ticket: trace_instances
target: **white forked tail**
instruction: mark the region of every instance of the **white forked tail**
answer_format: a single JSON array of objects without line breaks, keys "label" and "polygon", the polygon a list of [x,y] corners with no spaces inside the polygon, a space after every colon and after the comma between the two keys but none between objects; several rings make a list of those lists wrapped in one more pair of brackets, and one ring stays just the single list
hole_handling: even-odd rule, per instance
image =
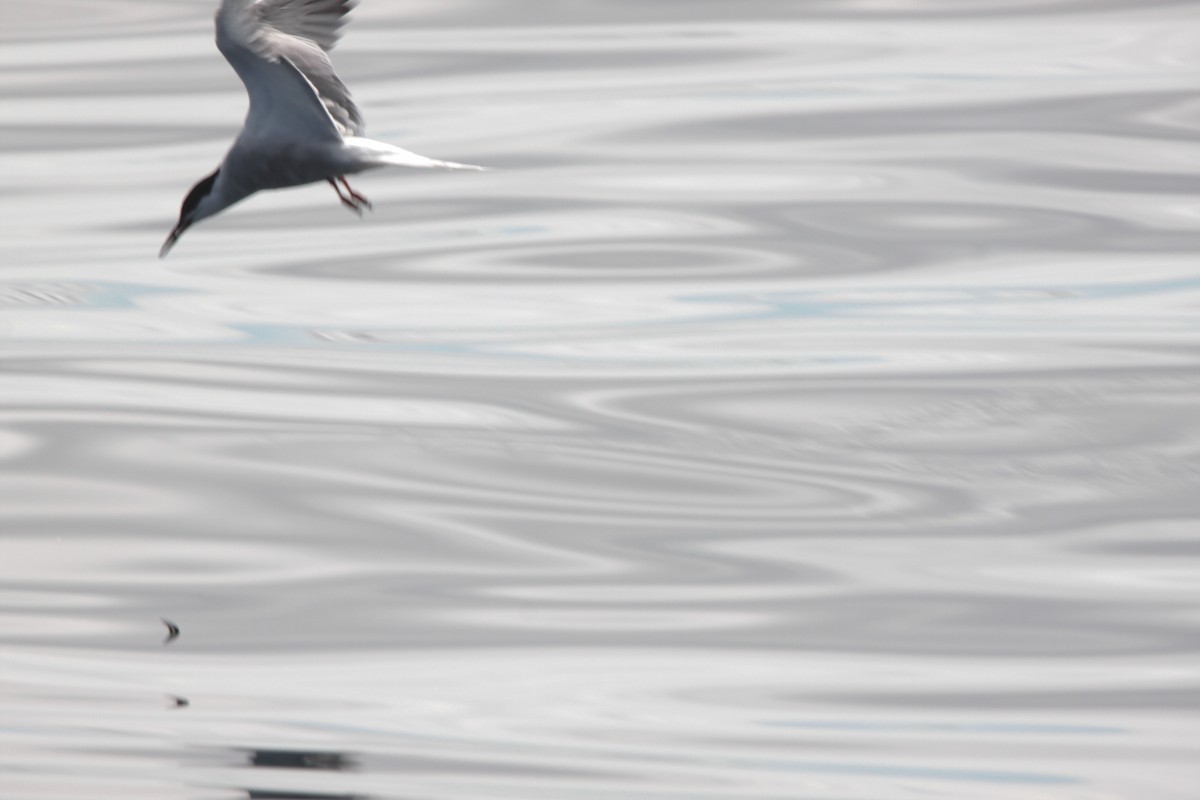
[{"label": "white forked tail", "polygon": [[[482,166],[446,161],[431,159],[414,154],[406,152],[405,156],[418,158],[421,163],[414,164],[407,161],[400,162],[396,165],[447,169],[452,170],[488,171],[488,168]],[[396,163],[389,161],[389,164]]]},{"label": "white forked tail", "polygon": [[442,169],[486,171],[486,167],[433,159],[375,140],[359,137],[346,137],[343,145],[362,161],[375,164],[416,168],[438,168]]}]

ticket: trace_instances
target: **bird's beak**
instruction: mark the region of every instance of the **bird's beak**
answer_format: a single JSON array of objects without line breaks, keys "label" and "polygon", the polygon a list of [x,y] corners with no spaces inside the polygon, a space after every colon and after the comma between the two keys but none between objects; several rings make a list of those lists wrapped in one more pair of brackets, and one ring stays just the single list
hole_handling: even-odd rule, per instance
[{"label": "bird's beak", "polygon": [[181,220],[171,231],[165,241],[159,253],[159,259],[164,258],[171,249],[182,234],[190,226],[190,222],[186,222]]}]

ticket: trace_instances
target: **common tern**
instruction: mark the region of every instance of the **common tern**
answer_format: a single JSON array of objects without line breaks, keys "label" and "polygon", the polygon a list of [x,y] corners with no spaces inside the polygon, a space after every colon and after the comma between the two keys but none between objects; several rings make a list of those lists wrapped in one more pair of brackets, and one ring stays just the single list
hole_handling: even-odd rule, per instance
[{"label": "common tern", "polygon": [[218,168],[192,187],[183,202],[179,219],[162,246],[160,258],[166,255],[185,230],[197,222],[218,213],[258,191],[326,181],[334,188],[343,204],[358,214],[371,206],[368,200],[350,187],[345,176],[383,166],[479,170],[483,167],[427,158],[386,143],[364,137],[364,120],[345,85],[338,77],[327,54],[336,44],[347,13],[357,0],[222,0],[215,18],[216,45],[244,83],[250,102],[243,128]]}]

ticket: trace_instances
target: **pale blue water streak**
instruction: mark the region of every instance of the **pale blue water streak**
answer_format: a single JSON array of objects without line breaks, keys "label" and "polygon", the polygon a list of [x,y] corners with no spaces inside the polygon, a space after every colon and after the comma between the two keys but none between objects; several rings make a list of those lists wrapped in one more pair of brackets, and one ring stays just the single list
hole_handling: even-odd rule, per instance
[{"label": "pale blue water streak", "polygon": [[[1191,798],[1198,783],[1198,388],[1200,15],[1194,2],[1024,1],[524,3],[363,0],[334,59],[366,113],[369,134],[433,156],[494,166],[488,174],[374,173],[354,181],[376,207],[360,222],[322,185],[256,197],[187,233],[166,262],[154,258],[188,186],[215,166],[242,118],[242,89],[211,43],[212,2],[45,2],[4,10],[0,307],[5,353],[0,551],[0,796],[18,798],[720,798]],[[161,616],[179,622],[183,636],[164,647]]]}]

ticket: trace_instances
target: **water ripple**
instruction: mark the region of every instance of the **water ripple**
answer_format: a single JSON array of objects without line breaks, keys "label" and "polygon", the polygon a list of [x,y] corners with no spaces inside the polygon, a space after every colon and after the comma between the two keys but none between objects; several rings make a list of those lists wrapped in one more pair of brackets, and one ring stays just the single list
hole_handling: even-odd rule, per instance
[{"label": "water ripple", "polygon": [[[5,227],[0,326],[6,363],[0,438],[0,628],[7,666],[0,698],[8,792],[24,797],[587,798],[1163,798],[1192,796],[1197,672],[1197,304],[1200,221],[1195,76],[1200,45],[1194,2],[1103,0],[718,2],[541,4],[528,19],[483,0],[362,2],[334,58],[378,136],[431,155],[493,166],[487,174],[370,173],[357,181],[376,209],[359,221],[323,185],[257,196],[192,231],[166,262],[154,258],[187,186],[214,167],[239,123],[244,94],[211,45],[211,2],[44,2],[7,11],[0,55]],[[164,646],[162,616],[183,632]]]}]

